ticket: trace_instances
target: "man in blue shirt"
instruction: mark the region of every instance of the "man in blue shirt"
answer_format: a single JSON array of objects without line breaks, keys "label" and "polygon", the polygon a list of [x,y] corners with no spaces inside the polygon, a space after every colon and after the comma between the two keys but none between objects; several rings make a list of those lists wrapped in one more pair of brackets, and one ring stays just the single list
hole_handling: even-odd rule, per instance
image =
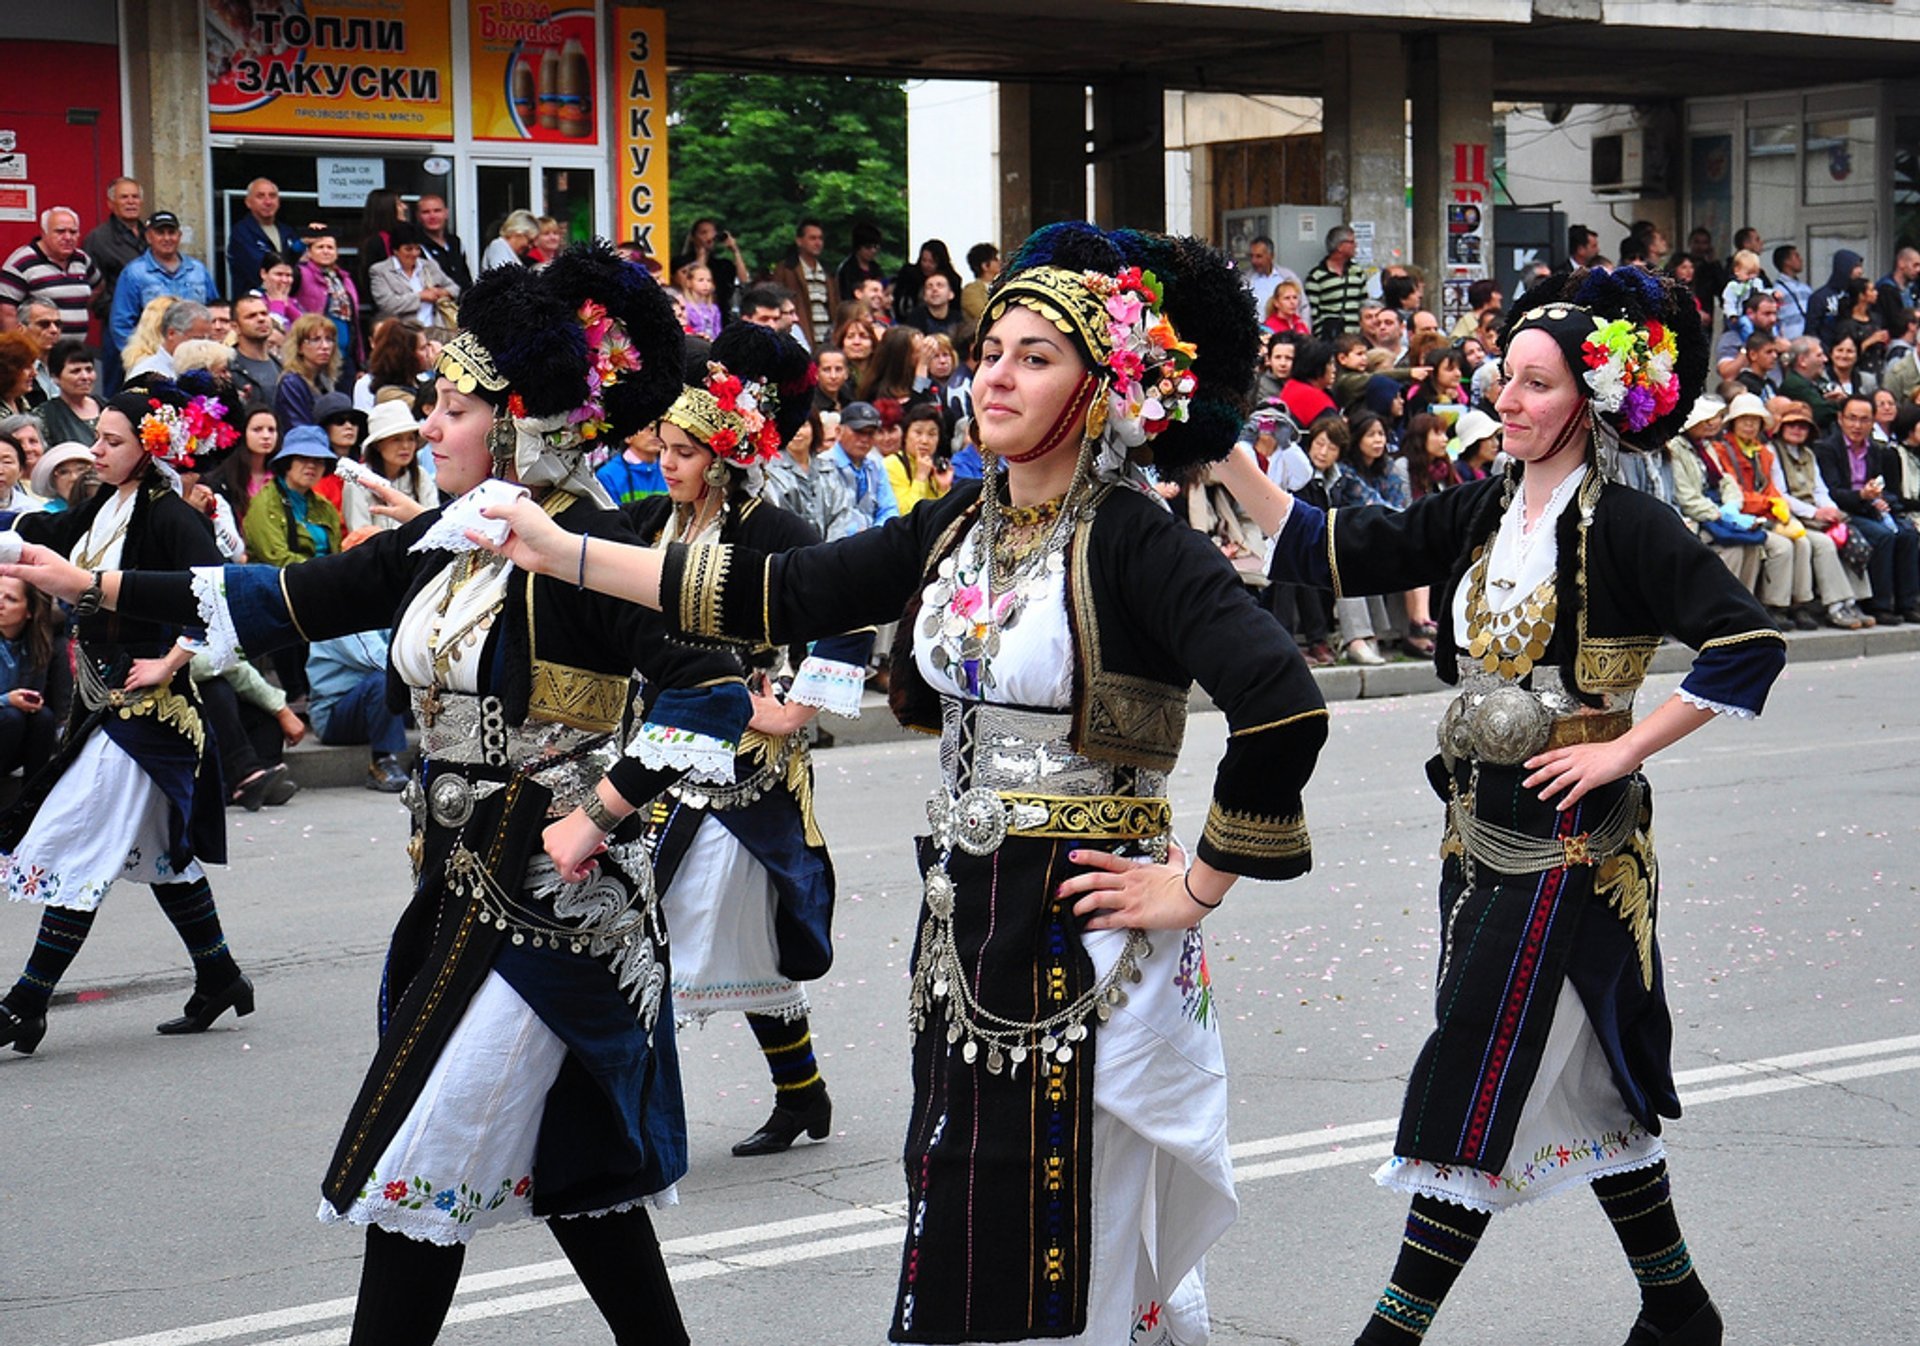
[{"label": "man in blue shirt", "polygon": [[110,340],[116,350],[126,347],[147,303],[158,296],[168,295],[202,304],[209,304],[219,295],[208,269],[194,258],[181,254],[181,225],[175,213],[162,210],[149,217],[143,228],[148,249],[125,267],[116,286],[109,326]]},{"label": "man in blue shirt", "polygon": [[650,425],[642,428],[628,439],[621,454],[611,459],[596,471],[596,477],[617,505],[626,506],[652,496],[666,494],[668,489],[659,461],[661,443],[656,428]]},{"label": "man in blue shirt", "polygon": [[871,452],[881,420],[877,407],[868,402],[853,402],[842,410],[837,443],[823,458],[847,483],[856,503],[848,533],[855,533],[882,524],[899,515],[896,499],[883,462]]}]

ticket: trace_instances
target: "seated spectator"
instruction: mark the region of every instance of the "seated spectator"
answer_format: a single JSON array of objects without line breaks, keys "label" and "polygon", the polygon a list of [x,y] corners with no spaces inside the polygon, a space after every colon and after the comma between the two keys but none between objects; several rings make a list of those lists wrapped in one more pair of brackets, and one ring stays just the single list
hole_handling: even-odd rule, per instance
[{"label": "seated spectator", "polygon": [[385,389],[401,389],[409,400],[417,400],[420,394],[432,385],[430,371],[438,350],[420,323],[410,318],[385,318],[376,323],[365,371],[353,383],[352,402],[357,411],[371,412]]},{"label": "seated spectator", "polygon": [[[314,423],[325,432],[336,458],[358,459],[368,429],[368,414],[355,407],[347,394],[336,390],[317,400],[314,407]],[[343,479],[334,474],[330,463],[314,488],[315,492],[339,510],[342,504]]]},{"label": "seated spectator", "polygon": [[70,442],[52,446],[39,459],[32,470],[30,485],[33,494],[46,502],[43,508],[46,513],[60,512],[73,507],[76,495],[84,503],[97,484],[90,445]]},{"label": "seated spectator", "polygon": [[1733,376],[1750,394],[1760,398],[1771,396],[1776,390],[1781,373],[1779,367],[1780,359],[1788,345],[1769,331],[1755,331],[1745,342],[1737,370]]},{"label": "seated spectator", "polygon": [[1341,412],[1350,411],[1362,402],[1371,373],[1369,366],[1370,352],[1364,339],[1356,333],[1344,333],[1333,339],[1334,363],[1336,367],[1332,395]]},{"label": "seated spectator", "polygon": [[[1273,594],[1276,614],[1286,620],[1284,613],[1290,597],[1294,608],[1291,628],[1309,667],[1328,667],[1337,661],[1331,644],[1335,606],[1324,591],[1296,585],[1275,585],[1268,591]],[[1331,412],[1308,427],[1302,436],[1309,469],[1305,480],[1292,487],[1301,498],[1323,510],[1330,508],[1332,487],[1338,482],[1340,458],[1351,441],[1346,419]]]},{"label": "seated spectator", "polygon": [[1828,380],[1824,345],[1817,336],[1804,335],[1790,341],[1786,361],[1781,373],[1779,393],[1788,399],[1801,402],[1809,407],[1822,433],[1833,424],[1845,394]]},{"label": "seated spectator", "polygon": [[293,292],[297,279],[293,260],[277,251],[270,251],[263,256],[259,279],[259,289],[266,299],[268,310],[282,339],[293,322],[302,314]]},{"label": "seated spectator", "polygon": [[342,371],[335,326],[329,318],[319,314],[304,314],[292,324],[284,349],[284,372],[276,391],[274,405],[286,429],[315,424],[314,408],[319,399],[334,392]]},{"label": "seated spectator", "polygon": [[1860,365],[1860,348],[1854,334],[1843,324],[1836,324],[1836,331],[1828,352],[1827,373],[1830,390],[1838,392],[1840,404],[1854,396],[1863,396],[1870,401],[1877,384],[1873,375]]},{"label": "seated spectator", "polygon": [[1743,586],[1751,590],[1757,584],[1764,555],[1765,533],[1757,519],[1721,502],[1722,471],[1710,448],[1722,431],[1727,403],[1715,396],[1702,396],[1694,402],[1680,432],[1668,442],[1666,455],[1674,508],[1709,548],[1718,555]]},{"label": "seated spectator", "polygon": [[1407,470],[1411,498],[1415,500],[1459,484],[1460,480],[1450,456],[1451,430],[1448,418],[1424,412],[1410,417],[1402,442],[1402,456]]},{"label": "seated spectator", "polygon": [[78,340],[67,338],[57,343],[47,358],[47,366],[58,388],[58,396],[43,403],[34,411],[46,443],[78,442],[91,443],[95,437],[95,427],[101,408],[93,394],[97,384],[98,366],[95,350]]},{"label": "seated spectator", "polygon": [[1909,507],[1893,488],[1902,478],[1902,468],[1892,447],[1875,444],[1872,437],[1872,405],[1868,398],[1854,394],[1842,404],[1835,430],[1816,447],[1817,462],[1834,503],[1848,515],[1849,528],[1863,535],[1872,549],[1868,570],[1873,589],[1869,615],[1882,625],[1898,625],[1905,621],[1920,621],[1920,536],[1907,516]]},{"label": "seated spectator", "polygon": [[662,446],[656,423],[643,426],[627,439],[620,454],[611,458],[596,471],[596,477],[617,506],[626,506],[650,497],[669,493],[659,460]]},{"label": "seated spectator", "polygon": [[364,355],[360,310],[361,298],[351,275],[341,266],[338,242],[330,228],[315,223],[307,228],[304,240],[306,250],[296,267],[296,299],[304,314],[324,316],[335,330],[335,343],[343,377],[349,379],[357,372]]},{"label": "seated spectator", "polygon": [[960,307],[968,322],[977,324],[985,308],[989,288],[1002,269],[1002,259],[998,248],[990,243],[979,243],[968,249],[966,260],[973,277],[961,290]]},{"label": "seated spectator", "polygon": [[223,780],[230,782],[228,806],[238,805],[253,813],[266,805],[285,805],[300,788],[283,761],[284,748],[302,742],[308,729],[288,703],[286,692],[268,682],[244,656],[228,669],[217,669],[205,654],[195,654],[190,669],[219,753]]},{"label": "seated spectator", "polygon": [[241,432],[233,452],[201,480],[222,497],[241,527],[243,542],[245,518],[252,500],[275,479],[270,463],[281,446],[283,434],[278,414],[267,406],[255,404],[242,410],[238,422]]},{"label": "seated spectator", "polygon": [[832,346],[842,352],[847,363],[850,380],[849,387],[857,392],[878,343],[878,334],[865,308],[855,303],[843,304],[832,335]]},{"label": "seated spectator", "polygon": [[1292,333],[1305,336],[1310,334],[1308,323],[1302,315],[1302,289],[1299,283],[1283,277],[1275,286],[1265,305],[1263,323],[1267,330],[1274,333]]},{"label": "seated spectator", "polygon": [[1322,416],[1337,409],[1329,392],[1334,380],[1333,346],[1313,339],[1296,347],[1290,376],[1282,387],[1280,397],[1296,424],[1310,426]]},{"label": "seated spectator", "polygon": [[266,299],[257,293],[242,295],[232,306],[234,327],[230,371],[239,395],[245,402],[271,403],[281,376],[281,369],[272,349],[273,317]]},{"label": "seated spectator", "polygon": [[1501,422],[1477,405],[1463,414],[1455,424],[1453,436],[1448,443],[1448,453],[1453,462],[1455,474],[1461,482],[1480,480],[1491,474],[1500,448]]},{"label": "seated spectator", "polygon": [[1403,422],[1407,411],[1407,400],[1404,386],[1398,377],[1384,373],[1375,373],[1368,378],[1360,407],[1348,413],[1351,417],[1363,413],[1370,413],[1382,422],[1387,435],[1389,453],[1396,446],[1399,429]]},{"label": "seated spectator", "polygon": [[1871,584],[1864,569],[1858,570],[1843,563],[1838,549],[1847,535],[1846,516],[1835,504],[1820,473],[1813,440],[1816,428],[1812,412],[1805,404],[1777,397],[1772,408],[1775,421],[1774,454],[1780,483],[1791,513],[1807,528],[1812,548],[1813,585],[1828,624],[1854,631],[1875,624],[1858,606],[1871,597]]},{"label": "seated spectator", "polygon": [[814,408],[818,411],[841,411],[848,402],[855,400],[855,389],[850,387],[851,369],[846,353],[835,346],[828,346],[815,351],[816,381],[813,396]]},{"label": "seated spectator", "polygon": [[0,416],[22,415],[31,413],[45,399],[38,386],[36,375],[39,358],[38,350],[32,339],[22,330],[0,332]]},{"label": "seated spectator", "polygon": [[1406,412],[1410,416],[1440,408],[1465,409],[1470,395],[1465,384],[1464,363],[1459,353],[1451,349],[1441,349],[1421,361],[1428,370],[1404,401]]},{"label": "seated spectator", "polygon": [[243,529],[251,562],[281,568],[340,551],[341,519],[333,504],[315,492],[315,485],[330,471],[337,454],[326,433],[314,425],[289,428],[282,446],[273,459],[274,483],[252,500]]},{"label": "seated spectator", "polygon": [[887,475],[900,514],[909,514],[921,501],[937,499],[945,495],[952,485],[951,459],[946,452],[943,420],[938,407],[922,403],[908,409],[902,421],[902,450],[885,458]]},{"label": "seated spectator", "polygon": [[826,462],[842,479],[854,504],[846,536],[884,523],[900,514],[882,457],[873,452],[882,421],[879,410],[865,401],[855,401],[842,411],[836,444],[824,456]]},{"label": "seated spectator", "polygon": [[956,301],[963,284],[953,265],[947,243],[936,238],[923,242],[915,261],[903,265],[893,281],[892,290],[893,312],[900,321],[912,321],[916,311],[926,303],[924,288],[926,280],[935,275],[945,275],[949,288],[949,302]]},{"label": "seated spectator", "polygon": [[313,642],[308,654],[309,702],[314,732],[322,743],[330,745],[368,744],[370,751],[366,788],[383,793],[397,793],[405,788],[409,777],[401,761],[407,749],[405,718],[388,708],[386,697],[388,640],[386,632],[373,631]]},{"label": "seated spectator", "polygon": [[23,454],[27,472],[31,473],[44,451],[46,442],[41,433],[40,423],[32,413],[15,413],[0,418],[0,433],[9,436],[20,448]]},{"label": "seated spectator", "polygon": [[924,376],[921,351],[924,339],[913,327],[901,326],[887,330],[861,376],[858,399],[880,407],[884,401],[892,401],[902,409],[916,397],[916,378]]},{"label": "seated spectator", "polygon": [[1920,500],[1920,407],[1910,403],[1898,409],[1892,429],[1892,438],[1900,466],[1900,476],[1897,483],[1897,489],[1902,498],[1911,501]]},{"label": "seated spectator", "polygon": [[1283,385],[1291,373],[1296,349],[1302,338],[1291,332],[1277,332],[1267,335],[1262,367],[1256,384],[1256,401],[1261,404],[1270,404],[1279,402]]},{"label": "seated spectator", "polygon": [[457,327],[458,286],[425,251],[425,237],[416,225],[403,220],[388,227],[392,255],[369,266],[367,272],[374,309],[380,317],[412,319],[422,327]]},{"label": "seated spectator", "polygon": [[[360,447],[360,462],[421,511],[437,508],[441,500],[433,478],[426,472],[420,458],[420,423],[414,419],[409,401],[389,400],[378,403],[368,416],[364,442]],[[377,505],[389,510],[398,502],[375,494],[362,485],[341,482],[343,524],[348,533],[368,529],[385,532],[399,527],[407,520],[392,512],[374,512]]]},{"label": "seated spectator", "polygon": [[1814,601],[1811,541],[1806,527],[1794,516],[1776,479],[1776,459],[1767,439],[1772,417],[1758,397],[1744,392],[1728,405],[1723,417],[1724,434],[1704,447],[1720,474],[1720,503],[1757,522],[1764,531],[1760,571],[1754,590],[1779,630],[1815,629],[1819,624],[1810,611]]},{"label": "seated spectator", "polygon": [[841,538],[856,530],[856,509],[849,481],[835,471],[820,456],[829,436],[821,413],[816,408],[795,433],[783,450],[765,465],[764,497],[772,504],[791,511],[814,525],[822,538]]},{"label": "seated spectator", "polygon": [[1875,390],[1872,396],[1874,411],[1874,422],[1873,435],[1877,442],[1884,444],[1895,443],[1894,427],[1899,405],[1891,392],[1883,387]]},{"label": "seated spectator", "polygon": [[15,435],[0,433],[0,519],[7,528],[21,514],[39,512],[46,502],[31,493],[25,483],[29,473],[25,460],[25,452]]},{"label": "seated spectator", "polygon": [[19,579],[0,579],[0,776],[19,770],[29,779],[52,757],[71,705],[72,678],[67,639],[51,599]]}]

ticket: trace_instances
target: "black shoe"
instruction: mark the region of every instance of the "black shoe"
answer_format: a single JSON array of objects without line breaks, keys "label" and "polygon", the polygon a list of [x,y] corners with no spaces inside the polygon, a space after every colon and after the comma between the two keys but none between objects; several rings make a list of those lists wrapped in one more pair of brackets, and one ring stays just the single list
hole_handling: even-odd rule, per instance
[{"label": "black shoe", "polygon": [[384,793],[399,793],[406,787],[408,776],[396,755],[382,754],[373,759],[368,768],[367,788]]},{"label": "black shoe", "polygon": [[47,1020],[44,1012],[35,1016],[23,1016],[4,1004],[0,1004],[0,1046],[10,1045],[15,1052],[24,1055],[31,1055],[45,1035]]},{"label": "black shoe", "polygon": [[275,766],[273,779],[265,794],[265,802],[267,806],[281,806],[286,804],[300,791],[301,787],[284,764]]},{"label": "black shoe", "polygon": [[1788,610],[1784,608],[1768,607],[1766,611],[1776,630],[1784,632],[1794,629],[1794,624]]},{"label": "black shoe", "polygon": [[1897,626],[1902,624],[1904,619],[1901,614],[1890,608],[1874,606],[1863,609],[1865,614],[1873,619],[1877,625],[1885,627]]},{"label": "black shoe", "polygon": [[1901,615],[1906,622],[1920,624],[1920,605],[1912,605],[1902,609]]},{"label": "black shoe", "polygon": [[282,764],[260,770],[233,791],[231,803],[237,803],[250,812],[258,812],[264,804],[277,775],[286,775],[286,768]]},{"label": "black shoe", "polygon": [[236,975],[233,981],[216,994],[204,995],[196,990],[185,1004],[182,1016],[161,1023],[156,1027],[159,1033],[165,1035],[197,1034],[206,1031],[220,1015],[233,1008],[239,1018],[251,1014],[255,1009],[254,988],[245,975]]},{"label": "black shoe", "polygon": [[1723,1322],[1711,1300],[1704,1304],[1683,1324],[1663,1331],[1655,1327],[1643,1317],[1636,1320],[1625,1346],[1721,1346],[1723,1339]]},{"label": "black shoe", "polygon": [[767,1121],[758,1131],[732,1147],[732,1154],[738,1157],[748,1157],[785,1152],[803,1131],[812,1139],[824,1140],[830,1132],[832,1111],[830,1098],[823,1087],[813,1102],[803,1110],[793,1111],[776,1105]]},{"label": "black shoe", "polygon": [[1803,604],[1792,608],[1789,614],[1796,630],[1813,631],[1819,629],[1821,623],[1811,605]]}]

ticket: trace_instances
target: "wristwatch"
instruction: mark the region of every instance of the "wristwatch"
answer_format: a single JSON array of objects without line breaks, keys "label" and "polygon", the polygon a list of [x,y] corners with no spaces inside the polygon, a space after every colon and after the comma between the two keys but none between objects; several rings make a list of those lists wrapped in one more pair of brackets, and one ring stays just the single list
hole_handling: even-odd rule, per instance
[{"label": "wristwatch", "polygon": [[103,602],[102,572],[97,570],[92,573],[92,585],[81,594],[72,607],[73,616],[77,618],[91,617],[99,611]]}]

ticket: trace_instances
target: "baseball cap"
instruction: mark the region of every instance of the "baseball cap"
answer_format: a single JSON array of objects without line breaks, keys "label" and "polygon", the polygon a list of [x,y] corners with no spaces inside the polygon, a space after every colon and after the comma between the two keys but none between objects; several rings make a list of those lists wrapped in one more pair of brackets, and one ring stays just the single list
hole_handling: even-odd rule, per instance
[{"label": "baseball cap", "polygon": [[857,401],[848,404],[842,409],[840,422],[843,428],[858,430],[869,430],[879,428],[883,422],[878,410],[871,402]]},{"label": "baseball cap", "polygon": [[154,213],[146,219],[143,226],[144,230],[160,230],[169,229],[178,230],[182,227],[178,217],[174,212],[162,210]]}]

